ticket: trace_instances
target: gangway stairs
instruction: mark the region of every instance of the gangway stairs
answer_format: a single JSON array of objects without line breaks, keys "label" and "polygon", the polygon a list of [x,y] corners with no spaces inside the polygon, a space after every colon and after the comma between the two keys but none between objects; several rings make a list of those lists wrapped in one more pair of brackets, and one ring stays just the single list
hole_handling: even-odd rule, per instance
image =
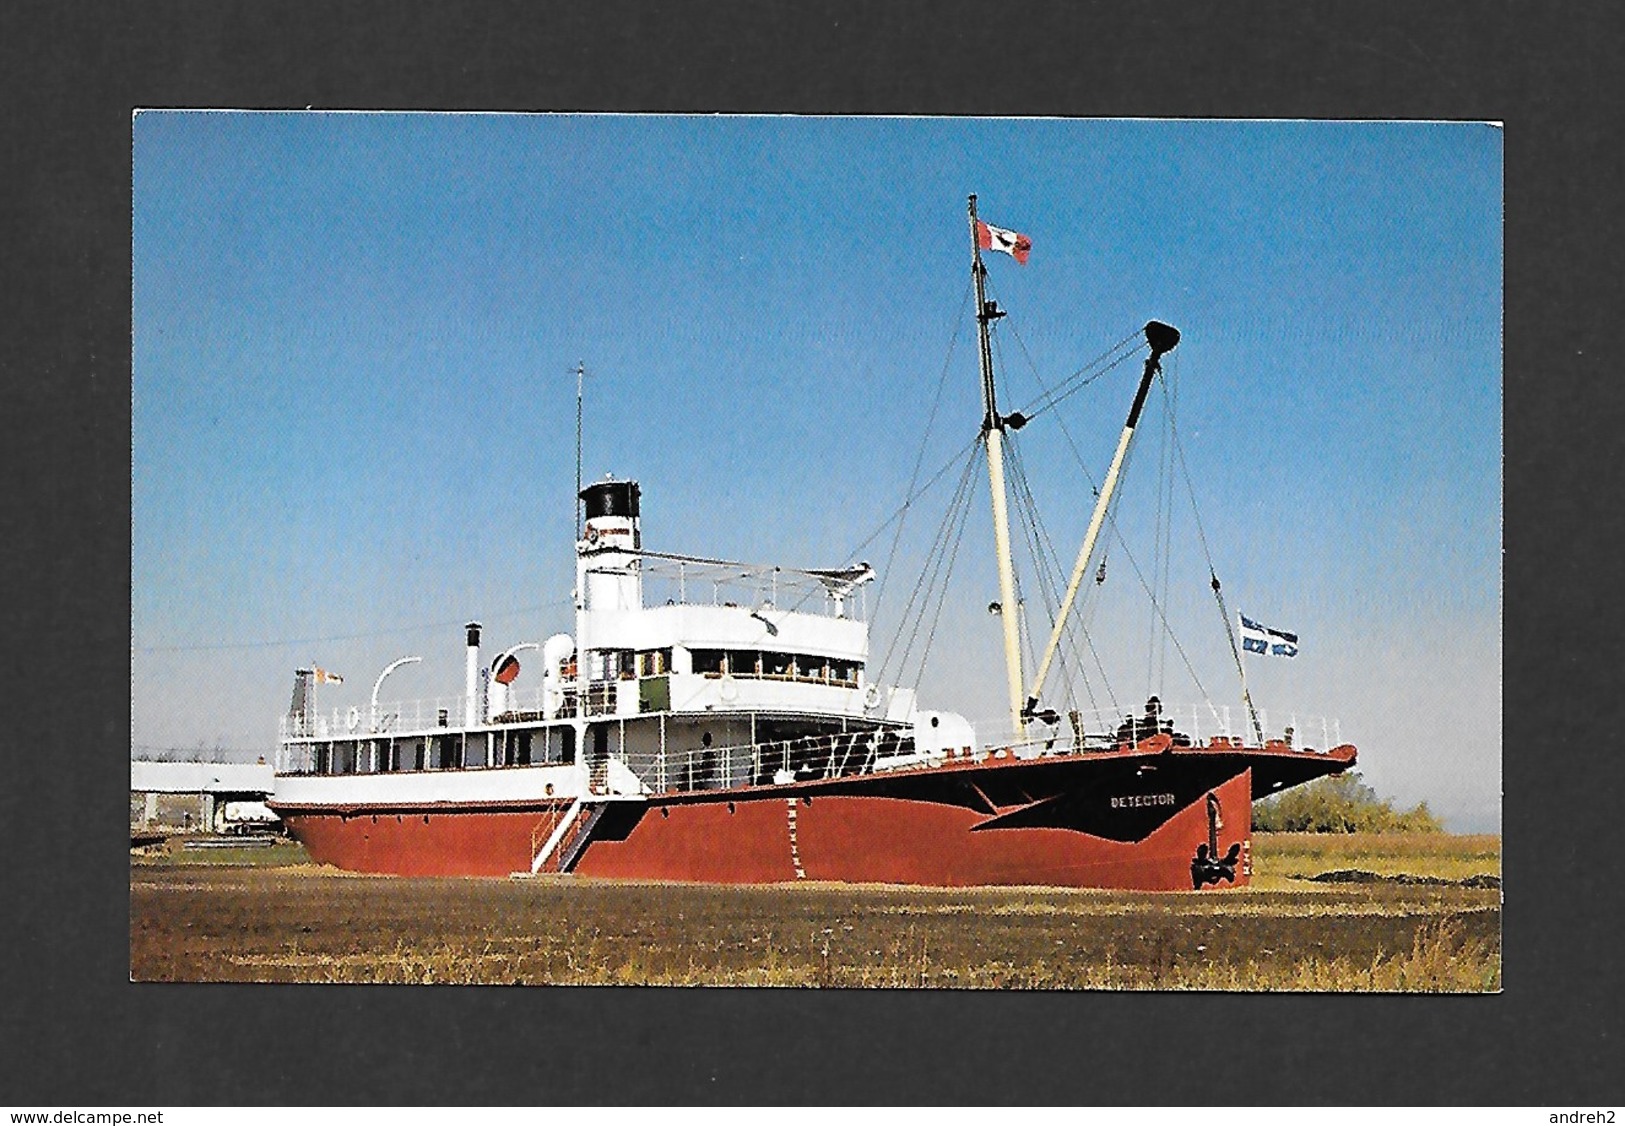
[{"label": "gangway stairs", "polygon": [[578,817],[579,823],[573,835],[560,849],[558,855],[557,872],[570,872],[592,838],[593,830],[608,808],[608,803],[601,802],[587,806],[582,814]]},{"label": "gangway stairs", "polygon": [[556,854],[558,860],[551,870],[559,872],[569,872],[590,840],[593,829],[602,816],[607,803],[586,803],[583,798],[577,797],[559,818],[546,840],[535,854],[531,863],[529,875],[540,874]]}]

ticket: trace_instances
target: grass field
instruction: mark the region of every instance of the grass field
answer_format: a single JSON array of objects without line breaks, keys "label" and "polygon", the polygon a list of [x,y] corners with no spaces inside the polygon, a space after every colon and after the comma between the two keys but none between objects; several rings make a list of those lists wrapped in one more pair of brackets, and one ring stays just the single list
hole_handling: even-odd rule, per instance
[{"label": "grass field", "polygon": [[[601,882],[566,877],[532,880],[395,879],[352,875],[310,865],[296,845],[203,853],[170,848],[131,860],[131,973],[134,980],[695,985],[950,988],[1492,991],[1500,989],[1500,889],[1452,882],[1499,873],[1499,843],[1496,837],[1332,837],[1260,834],[1254,839],[1255,884],[1238,892],[1157,894],[1039,889],[933,889],[817,884],[741,888]],[[1318,883],[1308,877],[1349,870],[1366,873],[1365,882]]]},{"label": "grass field", "polygon": [[1500,875],[1500,837],[1495,835],[1454,835],[1438,833],[1380,834],[1256,833],[1253,838],[1254,888],[1299,886],[1302,879],[1331,872],[1353,870],[1387,877],[1402,876],[1454,880]]}]

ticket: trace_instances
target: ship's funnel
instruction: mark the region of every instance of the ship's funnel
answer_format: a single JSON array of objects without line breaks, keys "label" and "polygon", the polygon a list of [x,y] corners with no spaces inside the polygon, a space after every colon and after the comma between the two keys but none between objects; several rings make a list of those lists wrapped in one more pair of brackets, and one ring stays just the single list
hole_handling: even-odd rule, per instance
[{"label": "ship's funnel", "polygon": [[1175,348],[1180,340],[1180,332],[1172,326],[1154,320],[1147,323],[1143,330],[1154,360]]},{"label": "ship's funnel", "polygon": [[585,608],[592,610],[633,610],[641,608],[642,591],[640,570],[636,554],[641,549],[640,512],[640,488],[636,481],[605,480],[584,488],[579,495],[584,505],[584,527],[577,548]]}]

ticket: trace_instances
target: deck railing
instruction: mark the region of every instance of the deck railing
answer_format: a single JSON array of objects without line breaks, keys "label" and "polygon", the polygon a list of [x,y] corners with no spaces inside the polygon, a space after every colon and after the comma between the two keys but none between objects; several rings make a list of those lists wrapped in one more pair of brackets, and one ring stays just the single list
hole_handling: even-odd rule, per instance
[{"label": "deck railing", "polygon": [[[625,752],[616,755],[652,794],[728,789],[861,775],[975,760],[1013,758],[1024,759],[1116,751],[1158,733],[1170,734],[1178,745],[1206,746],[1220,739],[1251,747],[1260,744],[1241,708],[1205,704],[1162,707],[1154,716],[1113,709],[1077,710],[1033,719],[1021,736],[991,724],[977,725],[977,744],[920,750],[911,727],[896,725],[753,744]],[[381,705],[377,717],[361,717],[352,729],[347,712],[315,717],[308,733],[295,733],[300,724],[284,718],[278,770],[308,773],[315,763],[311,745],[288,746],[289,739],[333,740],[431,734],[443,727],[459,727],[465,696]],[[1339,721],[1290,710],[1258,711],[1266,745],[1324,754],[1342,742]],[[510,693],[506,715],[523,724],[540,720],[541,693]]]},{"label": "deck railing", "polygon": [[[1162,731],[1202,746],[1216,739],[1226,739],[1254,746],[1260,742],[1243,707],[1205,703],[1160,706],[1152,718],[1146,708],[1056,711],[1053,724],[1040,717],[1030,720],[1025,733],[1018,735],[1006,724],[977,724],[977,730],[984,745],[995,746],[1037,745],[1079,747],[1092,750],[1111,749],[1126,740],[1131,743]],[[1256,710],[1265,743],[1279,742],[1296,749],[1329,750],[1343,742],[1339,720],[1289,709]]]},{"label": "deck railing", "polygon": [[641,560],[644,606],[654,607],[668,602],[685,605],[731,605],[835,616],[861,621],[866,620],[867,598],[865,584],[848,585],[813,573],[788,568],[646,555]]},{"label": "deck railing", "polygon": [[[1054,725],[1035,720],[1021,737],[1008,732],[979,736],[979,746],[920,751],[911,729],[903,727],[807,737],[795,740],[631,754],[624,761],[653,794],[726,789],[879,773],[899,769],[1006,758],[1031,759],[1113,751],[1156,733],[1170,733],[1180,745],[1205,746],[1216,740],[1229,740],[1239,745],[1258,746],[1258,740],[1246,732],[1247,722],[1233,729],[1226,708],[1201,705],[1162,710],[1155,731],[1138,715],[1133,730],[1127,730],[1128,717],[1117,711],[1093,711],[1059,715]],[[1342,741],[1336,720],[1277,711],[1278,729],[1271,727],[1268,715],[1259,713],[1265,744],[1324,754]],[[1308,743],[1310,731],[1319,735],[1313,747]]]},{"label": "deck railing", "polygon": [[[465,727],[467,695],[460,695],[400,701],[380,702],[375,709],[366,704],[335,707],[303,716],[283,716],[278,723],[280,740],[362,738],[378,736],[433,734],[445,728]],[[542,688],[517,690],[510,687],[501,713],[491,717],[491,723],[530,722],[553,717],[541,715],[544,705]],[[481,714],[476,722],[483,726],[488,720]]]}]

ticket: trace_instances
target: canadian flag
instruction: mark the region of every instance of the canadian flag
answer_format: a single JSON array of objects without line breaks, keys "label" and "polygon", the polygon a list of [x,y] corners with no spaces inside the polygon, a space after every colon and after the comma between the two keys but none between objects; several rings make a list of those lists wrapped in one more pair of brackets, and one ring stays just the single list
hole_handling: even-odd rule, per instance
[{"label": "canadian flag", "polygon": [[978,245],[982,250],[997,250],[1011,255],[1019,264],[1026,265],[1032,244],[1029,237],[1020,233],[992,226],[978,219],[976,226]]}]

